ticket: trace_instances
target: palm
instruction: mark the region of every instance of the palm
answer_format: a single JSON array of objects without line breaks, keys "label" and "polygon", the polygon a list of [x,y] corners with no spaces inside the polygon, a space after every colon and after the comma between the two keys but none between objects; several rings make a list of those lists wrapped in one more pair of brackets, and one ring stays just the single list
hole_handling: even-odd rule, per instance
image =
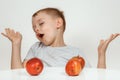
[{"label": "palm", "polygon": [[120,35],[120,34],[116,33],[117,34],[112,34],[109,38],[105,40],[101,40],[99,45],[98,48],[98,53],[100,54],[104,53],[105,54],[108,46],[110,42],[116,38],[116,37]]},{"label": "palm", "polygon": [[3,36],[7,37],[10,41],[14,43],[18,43],[21,42],[22,38],[22,35],[18,32],[14,32],[14,30],[9,29],[5,29],[6,34],[2,33]]}]

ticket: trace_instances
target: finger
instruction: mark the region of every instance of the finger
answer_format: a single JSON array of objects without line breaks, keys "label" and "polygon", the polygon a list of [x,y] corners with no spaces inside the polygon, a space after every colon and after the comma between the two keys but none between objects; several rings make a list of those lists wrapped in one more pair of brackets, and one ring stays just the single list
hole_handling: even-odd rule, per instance
[{"label": "finger", "polygon": [[109,38],[103,41],[105,42],[102,44],[103,49],[106,50],[109,44],[112,40],[113,36],[113,34],[111,34]]},{"label": "finger", "polygon": [[16,32],[16,35],[20,37],[22,37],[21,33],[20,32]]},{"label": "finger", "polygon": [[14,31],[14,30],[9,28],[8,27],[8,32],[10,35],[15,32]]},{"label": "finger", "polygon": [[17,37],[18,36],[21,34],[18,32],[15,33]]},{"label": "finger", "polygon": [[116,37],[120,35],[119,33],[117,33],[113,35],[113,39],[117,38]]},{"label": "finger", "polygon": [[111,34],[111,36],[106,40],[106,44],[108,44],[118,36],[120,35],[119,33],[115,33],[117,34]]},{"label": "finger", "polygon": [[108,40],[110,42],[116,38],[119,34],[117,32],[116,34],[112,34]]},{"label": "finger", "polygon": [[111,36],[106,40],[106,43],[110,43],[113,39],[115,35],[113,34],[109,35]]},{"label": "finger", "polygon": [[6,34],[2,33],[1,32],[2,35],[8,38],[8,36]]},{"label": "finger", "polygon": [[15,35],[15,31],[12,29],[11,28],[10,35]]},{"label": "finger", "polygon": [[6,28],[5,31],[8,36],[10,32],[10,29],[8,28]]}]

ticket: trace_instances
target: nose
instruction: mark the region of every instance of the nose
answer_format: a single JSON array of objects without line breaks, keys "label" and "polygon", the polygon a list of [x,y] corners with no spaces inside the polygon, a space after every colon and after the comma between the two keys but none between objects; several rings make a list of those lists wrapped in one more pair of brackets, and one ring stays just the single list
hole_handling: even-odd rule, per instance
[{"label": "nose", "polygon": [[40,30],[38,26],[36,26],[34,30],[35,30],[36,33],[40,32]]}]

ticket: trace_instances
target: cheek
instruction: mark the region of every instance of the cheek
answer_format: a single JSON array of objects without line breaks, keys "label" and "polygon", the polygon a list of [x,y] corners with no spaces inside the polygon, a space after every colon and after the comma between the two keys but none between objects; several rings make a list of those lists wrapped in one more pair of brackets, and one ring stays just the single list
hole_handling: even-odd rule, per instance
[{"label": "cheek", "polygon": [[57,30],[55,29],[50,29],[47,33],[48,35],[55,36],[57,34]]},{"label": "cheek", "polygon": [[48,24],[50,25],[45,25],[43,31],[43,33],[44,31],[46,35],[50,35],[47,37],[52,36],[53,36],[57,34],[57,29],[55,25],[56,24]]},{"label": "cheek", "polygon": [[57,30],[55,27],[51,26],[44,28],[45,33],[47,33],[47,35],[51,34],[53,34],[51,35],[56,34]]},{"label": "cheek", "polygon": [[51,42],[53,42],[54,41],[56,37],[56,33],[53,31],[49,32],[47,32],[46,35],[47,40]]},{"label": "cheek", "polygon": [[46,33],[46,37],[52,39],[50,38],[54,37],[54,35],[55,35],[53,31],[49,31],[47,32]]}]

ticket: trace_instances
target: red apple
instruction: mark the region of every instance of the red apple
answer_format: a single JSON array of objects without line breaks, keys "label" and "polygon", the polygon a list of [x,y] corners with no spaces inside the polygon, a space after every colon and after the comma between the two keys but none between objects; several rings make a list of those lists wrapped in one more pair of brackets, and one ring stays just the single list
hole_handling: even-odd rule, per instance
[{"label": "red apple", "polygon": [[67,63],[65,69],[66,73],[70,76],[78,76],[84,67],[85,63],[85,61],[82,57],[78,56],[74,57],[72,57]]},{"label": "red apple", "polygon": [[82,67],[83,69],[85,65],[85,61],[83,57],[79,56],[75,57],[79,59],[78,60],[80,63]]},{"label": "red apple", "polygon": [[44,66],[43,65],[42,61],[40,59],[36,58],[31,58],[33,59],[28,60],[26,64],[26,69],[29,74],[33,76],[35,76],[39,75],[42,71]]}]

